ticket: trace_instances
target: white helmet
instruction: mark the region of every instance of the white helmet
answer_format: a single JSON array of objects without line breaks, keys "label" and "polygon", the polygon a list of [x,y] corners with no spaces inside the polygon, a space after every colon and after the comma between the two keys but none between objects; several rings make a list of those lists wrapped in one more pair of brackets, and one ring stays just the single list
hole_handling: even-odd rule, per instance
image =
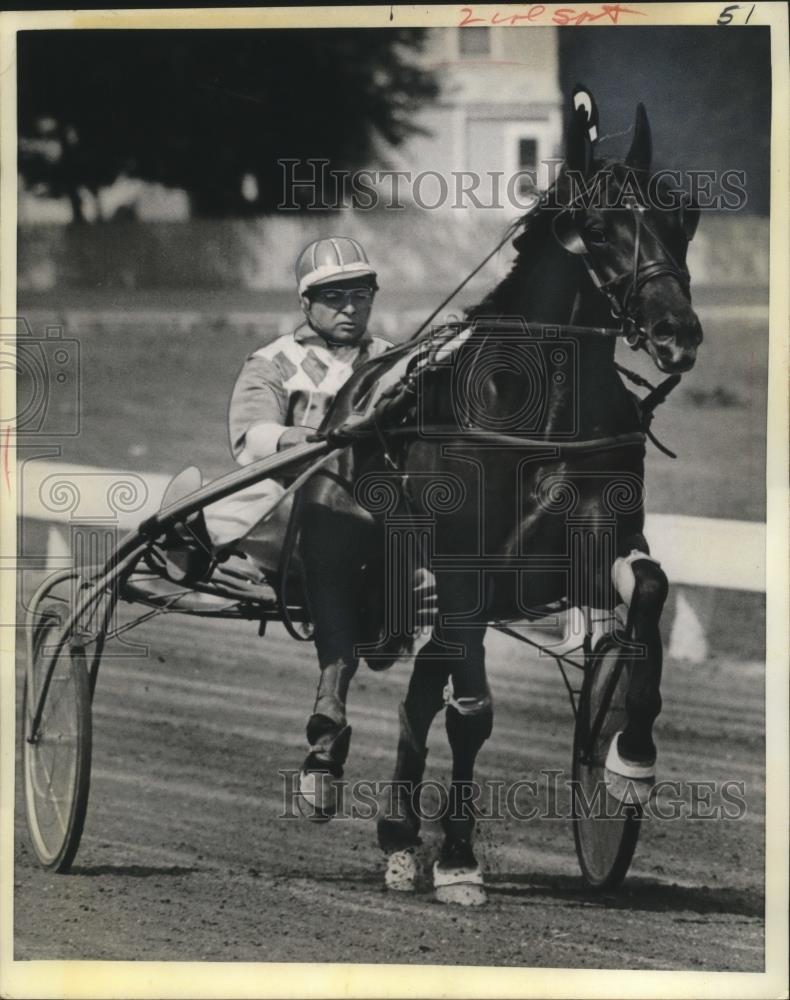
[{"label": "white helmet", "polygon": [[309,244],[300,254],[296,264],[296,277],[299,294],[303,294],[311,287],[356,277],[371,279],[375,288],[376,272],[371,266],[361,245],[352,238],[339,236],[319,239]]}]

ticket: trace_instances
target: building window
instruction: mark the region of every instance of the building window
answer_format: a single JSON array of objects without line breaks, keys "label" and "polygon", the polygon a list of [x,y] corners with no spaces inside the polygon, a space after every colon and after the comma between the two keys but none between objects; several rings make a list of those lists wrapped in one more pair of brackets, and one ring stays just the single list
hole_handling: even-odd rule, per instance
[{"label": "building window", "polygon": [[520,170],[534,170],[537,165],[537,140],[530,138],[522,138],[518,140],[518,165]]},{"label": "building window", "polygon": [[518,182],[518,189],[519,195],[526,195],[535,190],[537,183],[537,140],[533,138],[519,138],[517,153],[517,171],[527,171],[530,176],[520,176]]},{"label": "building window", "polygon": [[489,55],[491,46],[490,31],[489,27],[467,27],[459,29],[459,52],[462,58],[473,58]]}]

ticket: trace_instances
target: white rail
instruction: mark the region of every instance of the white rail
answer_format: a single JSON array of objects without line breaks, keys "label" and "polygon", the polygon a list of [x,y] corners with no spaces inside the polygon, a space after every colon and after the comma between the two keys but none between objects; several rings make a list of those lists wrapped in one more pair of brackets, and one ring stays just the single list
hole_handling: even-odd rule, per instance
[{"label": "white rail", "polygon": [[[18,466],[17,475],[21,483],[19,516],[59,524],[74,522],[109,522],[126,531],[157,510],[169,477],[161,474],[142,473],[32,460]],[[765,593],[766,526],[762,523],[681,515],[651,514],[647,516],[646,533],[653,555],[660,560],[671,582],[695,586],[707,586]]]}]

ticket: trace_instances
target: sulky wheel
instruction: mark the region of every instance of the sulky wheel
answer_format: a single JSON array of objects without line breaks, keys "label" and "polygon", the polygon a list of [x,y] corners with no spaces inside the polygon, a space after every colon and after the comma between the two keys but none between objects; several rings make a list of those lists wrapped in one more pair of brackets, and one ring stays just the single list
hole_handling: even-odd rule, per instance
[{"label": "sulky wheel", "polygon": [[628,667],[623,661],[623,647],[611,637],[605,637],[588,660],[575,724],[572,773],[574,835],[577,855],[584,878],[590,887],[601,891],[614,889],[621,883],[631,862],[639,834],[641,811],[635,806],[624,806],[607,794],[604,782],[604,766],[609,746],[615,734],[624,728],[626,720],[625,698],[628,682]]},{"label": "sulky wheel", "polygon": [[[46,599],[37,605],[28,623],[28,657],[23,706],[22,753],[27,824],[33,848],[41,866],[59,873],[68,870],[78,848],[88,804],[91,758],[91,728],[90,687],[85,651],[71,634],[64,636],[63,629],[68,617],[68,604]],[[36,713],[41,717],[36,725]]]}]

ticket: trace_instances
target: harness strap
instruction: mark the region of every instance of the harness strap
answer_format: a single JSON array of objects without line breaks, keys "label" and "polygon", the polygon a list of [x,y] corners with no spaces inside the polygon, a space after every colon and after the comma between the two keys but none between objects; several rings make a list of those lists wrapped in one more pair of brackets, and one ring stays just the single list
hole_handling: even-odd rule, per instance
[{"label": "harness strap", "polygon": [[456,438],[506,447],[524,447],[549,449],[578,452],[604,450],[620,447],[637,446],[644,447],[645,435],[641,430],[600,438],[577,441],[569,441],[534,438],[529,438],[472,428],[460,429],[454,425],[425,425],[420,427],[412,426],[391,428],[386,431],[388,436],[421,438],[425,435],[437,438],[443,437]]},{"label": "harness strap", "polygon": [[481,698],[465,697],[455,698],[453,691],[452,684],[450,683],[444,688],[443,697],[445,707],[452,707],[462,716],[469,716],[476,715],[484,711],[491,706],[492,700],[489,692]]},{"label": "harness strap", "polygon": [[[678,264],[663,242],[644,220],[644,207],[634,202],[630,207],[634,216],[634,247],[630,273],[617,274],[607,280],[602,279],[596,271],[593,260],[594,256],[585,245],[583,260],[588,273],[596,289],[607,298],[612,315],[624,326],[622,332],[626,343],[635,350],[642,346],[645,339],[645,333],[634,315],[633,304],[641,289],[648,283],[658,277],[668,276],[676,279],[686,294],[689,294],[690,278],[687,268]],[[650,259],[639,265],[643,229],[652,236],[665,255],[663,260]],[[626,286],[619,300],[613,289],[630,278],[630,284]]]},{"label": "harness strap", "polygon": [[647,437],[656,448],[670,458],[677,459],[677,454],[661,443],[651,431],[650,427],[656,407],[664,402],[669,394],[681,382],[681,376],[677,374],[672,375],[664,380],[656,387],[646,379],[615,362],[615,369],[634,384],[650,390],[649,395],[638,401],[638,404],[643,428]]},{"label": "harness strap", "polygon": [[634,384],[642,388],[650,390],[654,390],[655,386],[645,378],[614,361],[614,366],[616,370]]},{"label": "harness strap", "polygon": [[657,387],[653,388],[650,394],[641,401],[641,405],[643,410],[652,414],[656,407],[664,402],[669,394],[681,381],[681,376],[678,374],[672,374]]},{"label": "harness strap", "polygon": [[677,459],[677,454],[667,447],[662,444],[655,436],[649,428],[646,428],[645,432],[647,437],[656,448],[669,457],[673,459]]}]

